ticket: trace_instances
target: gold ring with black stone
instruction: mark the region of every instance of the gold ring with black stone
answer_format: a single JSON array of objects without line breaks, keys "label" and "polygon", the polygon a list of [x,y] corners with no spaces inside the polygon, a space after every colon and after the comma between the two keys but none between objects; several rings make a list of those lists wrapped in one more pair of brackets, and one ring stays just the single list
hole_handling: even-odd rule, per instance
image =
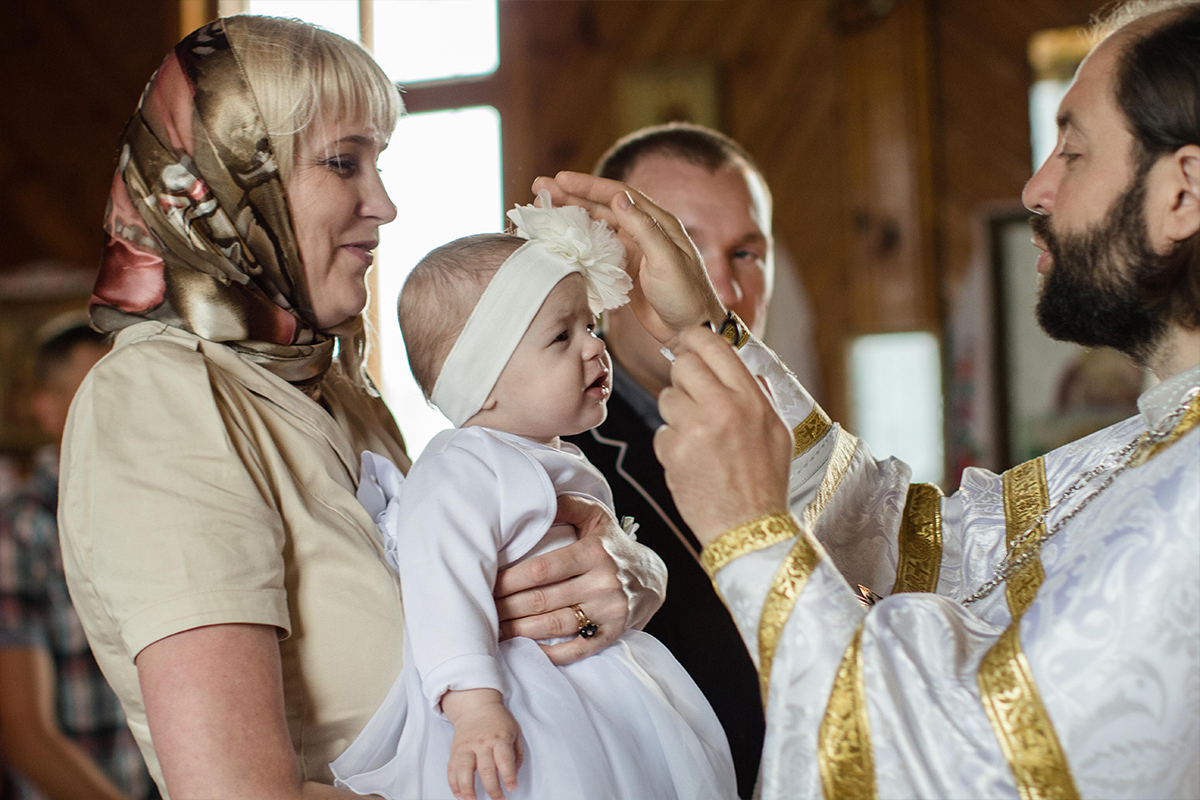
[{"label": "gold ring with black stone", "polygon": [[590,620],[578,604],[574,604],[570,607],[575,612],[578,625],[578,636],[587,639],[594,637],[598,632],[599,626]]}]

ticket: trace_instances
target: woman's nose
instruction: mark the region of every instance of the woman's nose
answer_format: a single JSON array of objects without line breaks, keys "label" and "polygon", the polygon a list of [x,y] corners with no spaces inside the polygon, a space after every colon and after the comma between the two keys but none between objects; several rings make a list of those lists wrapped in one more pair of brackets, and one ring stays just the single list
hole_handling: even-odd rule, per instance
[{"label": "woman's nose", "polygon": [[375,170],[368,181],[360,207],[360,211],[363,216],[381,220],[381,224],[392,222],[397,216],[397,207],[390,198],[382,181],[382,176]]}]

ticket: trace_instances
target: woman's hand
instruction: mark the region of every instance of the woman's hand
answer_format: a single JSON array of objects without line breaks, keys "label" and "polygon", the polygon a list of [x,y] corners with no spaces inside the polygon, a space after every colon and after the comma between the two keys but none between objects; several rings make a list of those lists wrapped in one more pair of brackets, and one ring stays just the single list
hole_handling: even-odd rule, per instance
[{"label": "woman's hand", "polygon": [[[666,585],[666,568],[659,556],[624,533],[603,504],[577,496],[560,495],[556,520],[576,526],[579,541],[501,571],[494,586],[502,639],[522,636],[537,639],[574,636],[570,641],[543,647],[554,664],[569,664],[600,651],[621,636],[628,628],[642,628],[664,601]],[[577,605],[599,629],[596,635],[587,639],[577,636],[579,625],[572,605]]]},{"label": "woman's hand", "polygon": [[626,247],[628,271],[635,282],[630,295],[630,306],[641,323],[655,338],[673,349],[679,332],[708,322],[718,324],[726,313],[709,279],[698,251],[677,218],[659,207],[644,195],[620,182],[575,172],[561,172],[554,178],[538,177],[533,184],[534,191],[548,190],[555,205],[573,204],[585,208],[593,217],[604,220],[614,227]]},{"label": "woman's hand", "polygon": [[681,335],[680,350],[671,368],[671,384],[659,394],[659,409],[665,423],[654,435],[654,452],[663,465],[667,484],[681,516],[704,545],[728,529],[761,516],[787,510],[787,485],[793,441],[791,432],[754,376],[746,369],[730,345],[718,335],[698,327]]},{"label": "woman's hand", "polygon": [[505,706],[499,692],[493,689],[472,689],[446,692],[441,701],[443,711],[455,727],[447,769],[448,782],[455,797],[467,800],[476,800],[474,775],[478,773],[485,789],[493,800],[501,800],[504,796],[500,783],[509,791],[517,789],[517,774],[524,757],[519,724]]}]

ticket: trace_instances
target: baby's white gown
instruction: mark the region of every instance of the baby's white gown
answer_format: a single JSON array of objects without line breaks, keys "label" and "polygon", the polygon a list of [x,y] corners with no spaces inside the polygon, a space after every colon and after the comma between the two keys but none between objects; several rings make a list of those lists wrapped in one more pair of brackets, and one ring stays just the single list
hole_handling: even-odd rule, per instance
[{"label": "baby's white gown", "polygon": [[[331,765],[339,785],[392,800],[451,800],[446,770],[454,728],[436,704],[449,689],[496,688],[520,725],[525,751],[516,789],[505,797],[535,800],[726,800],[736,797],[736,785],[728,743],[717,717],[688,674],[661,643],[640,631],[630,631],[600,653],[568,666],[555,667],[533,639],[517,638],[500,643],[492,590],[498,569],[576,540],[571,526],[553,525],[559,493],[594,497],[612,510],[611,488],[575,446],[563,442],[561,450],[496,430],[468,426],[436,435],[405,478],[387,458],[364,451],[359,497],[381,527],[389,562],[399,570],[405,611],[406,665],[378,711],[352,745]],[[477,796],[487,797],[477,777]]]}]

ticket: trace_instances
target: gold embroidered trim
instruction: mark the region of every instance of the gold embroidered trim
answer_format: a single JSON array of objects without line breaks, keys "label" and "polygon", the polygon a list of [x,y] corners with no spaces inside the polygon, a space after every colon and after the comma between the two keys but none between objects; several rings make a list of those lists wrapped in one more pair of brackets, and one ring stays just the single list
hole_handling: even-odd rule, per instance
[{"label": "gold embroidered trim", "polygon": [[839,429],[834,447],[824,476],[816,496],[804,510],[801,521],[803,526],[812,529],[844,477],[850,465],[858,440],[843,429]]},{"label": "gold embroidered trim", "polygon": [[934,592],[939,578],[942,552],[942,523],[940,513],[940,504],[943,494],[938,486],[931,484],[912,484],[909,489],[899,531],[898,542],[899,547],[896,577],[892,593],[909,592]]},{"label": "gold embroidered trim", "polygon": [[826,710],[819,729],[818,748],[819,766],[825,800],[874,800],[877,796],[872,747],[864,681],[861,648],[862,628],[860,624],[839,666]]},{"label": "gold embroidered trim", "polygon": [[798,597],[820,559],[820,555],[805,532],[801,531],[798,539],[778,569],[763,605],[759,628],[759,666],[760,688],[764,708],[766,708],[770,674],[778,642],[784,626]]},{"label": "gold embroidered trim", "polygon": [[[1007,542],[1011,558],[1017,557],[1024,547],[1013,550],[1015,540],[1027,531],[1036,518],[1045,513],[1049,506],[1048,488],[1046,480],[1044,458],[1040,457],[1011,468],[1002,477]],[[1044,572],[1039,558],[1035,556],[1007,579],[1005,589],[1009,608],[1014,620],[1022,614],[1032,602],[1044,578]],[[1045,524],[1040,522],[1026,541],[1025,548],[1045,538]]]},{"label": "gold embroidered trim", "polygon": [[[1137,466],[1151,459],[1173,444],[1200,424],[1200,394],[1191,400],[1175,428],[1161,441],[1155,444],[1144,447],[1140,445],[1131,460],[1131,466]],[[1147,433],[1143,435],[1143,442],[1148,441],[1151,434]]]},{"label": "gold embroidered trim", "polygon": [[983,704],[1015,779],[1019,795],[1024,800],[1073,800],[1079,797],[1066,758],[1036,687],[1031,670],[1020,644],[1018,616],[983,658],[977,680]]},{"label": "gold embroidered trim", "polygon": [[710,577],[714,577],[719,570],[736,558],[773,545],[791,538],[798,533],[799,527],[793,516],[787,511],[764,516],[728,530],[710,542],[701,550],[700,563]]},{"label": "gold embroidered trim", "polygon": [[[1072,800],[1079,797],[1066,757],[1040,695],[1019,638],[1021,617],[1032,602],[1045,576],[1040,560],[1035,556],[1006,581],[1006,594],[1013,621],[982,659],[977,679],[982,702],[1013,775],[1019,795],[1025,800]],[[1015,542],[1050,505],[1043,457],[1014,467],[1002,476],[1007,538],[1011,558],[1044,536],[1044,526],[1041,522],[1023,546],[1014,548]]]},{"label": "gold embroidered trim", "polygon": [[814,405],[812,411],[793,430],[794,449],[792,458],[795,458],[809,449],[825,436],[831,427],[832,423],[830,418],[819,405]]},{"label": "gold embroidered trim", "polygon": [[760,687],[765,709],[771,668],[780,635],[798,597],[820,557],[819,553],[803,531],[810,530],[833,495],[848,469],[857,444],[857,438],[840,429],[823,479],[816,496],[805,509],[802,516],[800,537],[777,571],[763,606],[758,633],[760,659],[759,664]]}]

